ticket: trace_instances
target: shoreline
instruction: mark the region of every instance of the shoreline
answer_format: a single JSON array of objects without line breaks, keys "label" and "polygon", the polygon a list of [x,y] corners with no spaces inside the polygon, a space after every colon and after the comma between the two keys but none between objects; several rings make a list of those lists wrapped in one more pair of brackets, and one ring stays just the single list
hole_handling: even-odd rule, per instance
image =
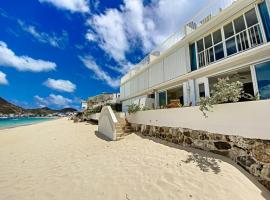
[{"label": "shoreline", "polygon": [[20,124],[11,126],[7,126],[3,127],[0,126],[0,131],[2,130],[11,129],[15,129],[13,128],[28,126],[37,124],[46,122],[56,120],[61,118],[49,118],[51,119],[47,118],[43,117],[45,118],[39,117],[37,118],[43,119],[49,119],[45,121],[34,122],[30,123],[32,122],[25,124]]}]

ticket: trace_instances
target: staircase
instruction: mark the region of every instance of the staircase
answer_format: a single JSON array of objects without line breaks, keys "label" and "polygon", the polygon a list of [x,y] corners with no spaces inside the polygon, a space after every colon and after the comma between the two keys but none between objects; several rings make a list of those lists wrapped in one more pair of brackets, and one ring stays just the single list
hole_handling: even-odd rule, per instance
[{"label": "staircase", "polygon": [[118,117],[120,116],[116,114],[116,117],[118,122],[116,124],[116,129],[117,137],[116,135],[117,139],[115,140],[120,140],[124,138],[126,136],[132,133],[133,130],[130,123],[124,118]]}]

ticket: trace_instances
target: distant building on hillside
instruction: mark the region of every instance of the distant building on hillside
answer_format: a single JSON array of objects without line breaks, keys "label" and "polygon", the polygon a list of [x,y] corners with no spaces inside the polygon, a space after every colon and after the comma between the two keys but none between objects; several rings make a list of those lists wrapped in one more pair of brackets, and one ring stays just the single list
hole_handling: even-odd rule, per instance
[{"label": "distant building on hillside", "polygon": [[120,93],[104,93],[91,97],[89,97],[86,103],[87,105],[86,104],[87,109],[91,109],[102,108],[103,106],[110,105],[113,109],[117,111],[121,111],[122,105],[121,107],[120,98]]}]

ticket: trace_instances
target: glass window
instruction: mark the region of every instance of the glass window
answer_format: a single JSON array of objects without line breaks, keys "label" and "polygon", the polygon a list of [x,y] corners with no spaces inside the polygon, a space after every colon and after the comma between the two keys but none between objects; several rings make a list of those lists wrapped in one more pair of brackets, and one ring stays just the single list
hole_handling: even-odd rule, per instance
[{"label": "glass window", "polygon": [[205,49],[206,49],[212,46],[213,45],[212,42],[212,37],[213,36],[209,35],[208,36],[204,38],[205,45]]},{"label": "glass window", "polygon": [[166,91],[162,92],[160,92],[159,95],[159,104],[160,108],[164,108],[166,105]]},{"label": "glass window", "polygon": [[262,20],[262,21],[266,35],[268,43],[270,40],[270,17],[266,2],[266,1],[263,2],[259,4],[259,9]]},{"label": "glass window", "polygon": [[[209,84],[210,95],[212,95],[214,87],[214,84],[216,84],[220,78],[229,78],[230,82],[241,81],[243,84],[243,88],[245,93],[247,94],[254,95],[254,92],[252,78],[251,74],[250,67],[246,67],[244,68],[228,72],[223,74],[208,78]],[[250,100],[244,97],[243,97],[239,100],[241,101],[245,101]]]},{"label": "glass window", "polygon": [[247,21],[247,26],[250,27],[258,23],[258,21],[255,9],[253,9],[245,13],[246,23]]},{"label": "glass window", "polygon": [[197,44],[197,48],[198,52],[200,52],[204,50],[204,48],[203,39],[202,39],[198,41]]},{"label": "glass window", "polygon": [[260,97],[262,99],[269,99],[270,97],[270,61],[256,65],[256,74],[257,78],[258,86]]},{"label": "glass window", "polygon": [[240,17],[234,20],[234,22],[235,32],[238,33],[246,29],[246,28],[243,16]]},{"label": "glass window", "polygon": [[211,48],[207,50],[206,53],[207,63],[215,62],[214,61],[214,53],[213,48]]},{"label": "glass window", "polygon": [[214,31],[213,36],[214,44],[216,44],[222,41],[222,39],[221,30],[219,30],[215,32]]},{"label": "glass window", "polygon": [[232,23],[227,24],[225,27],[224,25],[224,30],[225,38],[228,38],[234,35],[234,32]]},{"label": "glass window", "polygon": [[235,40],[235,37],[232,38],[226,41],[227,54],[228,56],[236,53],[237,52]]},{"label": "glass window", "polygon": [[216,60],[219,60],[225,57],[224,56],[223,44],[222,43],[218,45],[216,45],[214,49],[215,49],[215,56]]},{"label": "glass window", "polygon": [[205,93],[205,87],[204,83],[202,83],[198,85],[199,89],[199,97],[205,97],[206,96]]},{"label": "glass window", "polygon": [[175,88],[168,90],[167,91],[167,100],[168,104],[174,103],[175,102],[179,102],[182,106],[184,102],[183,92],[183,88],[182,86],[180,87]]},{"label": "glass window", "polygon": [[196,53],[195,43],[194,43],[190,45],[190,57],[191,67],[191,71],[193,71],[197,70],[197,66]]}]

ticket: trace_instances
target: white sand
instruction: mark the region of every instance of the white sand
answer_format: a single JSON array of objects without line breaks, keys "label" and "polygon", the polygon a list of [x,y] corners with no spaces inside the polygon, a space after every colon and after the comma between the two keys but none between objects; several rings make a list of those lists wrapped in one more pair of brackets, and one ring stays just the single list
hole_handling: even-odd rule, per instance
[{"label": "white sand", "polygon": [[156,199],[171,199],[184,200],[188,199],[213,200],[251,200],[270,199],[269,192],[262,187],[241,169],[235,166],[228,160],[213,154],[191,149],[186,149],[175,146],[152,141],[133,134],[120,141],[114,142],[109,142],[99,137],[95,133],[97,126],[82,123],[76,124],[64,119],[5,130],[0,130],[0,200],[28,200],[32,199],[39,200],[78,200],[82,199],[93,200],[97,199],[134,200],[143,199],[147,200]]}]

